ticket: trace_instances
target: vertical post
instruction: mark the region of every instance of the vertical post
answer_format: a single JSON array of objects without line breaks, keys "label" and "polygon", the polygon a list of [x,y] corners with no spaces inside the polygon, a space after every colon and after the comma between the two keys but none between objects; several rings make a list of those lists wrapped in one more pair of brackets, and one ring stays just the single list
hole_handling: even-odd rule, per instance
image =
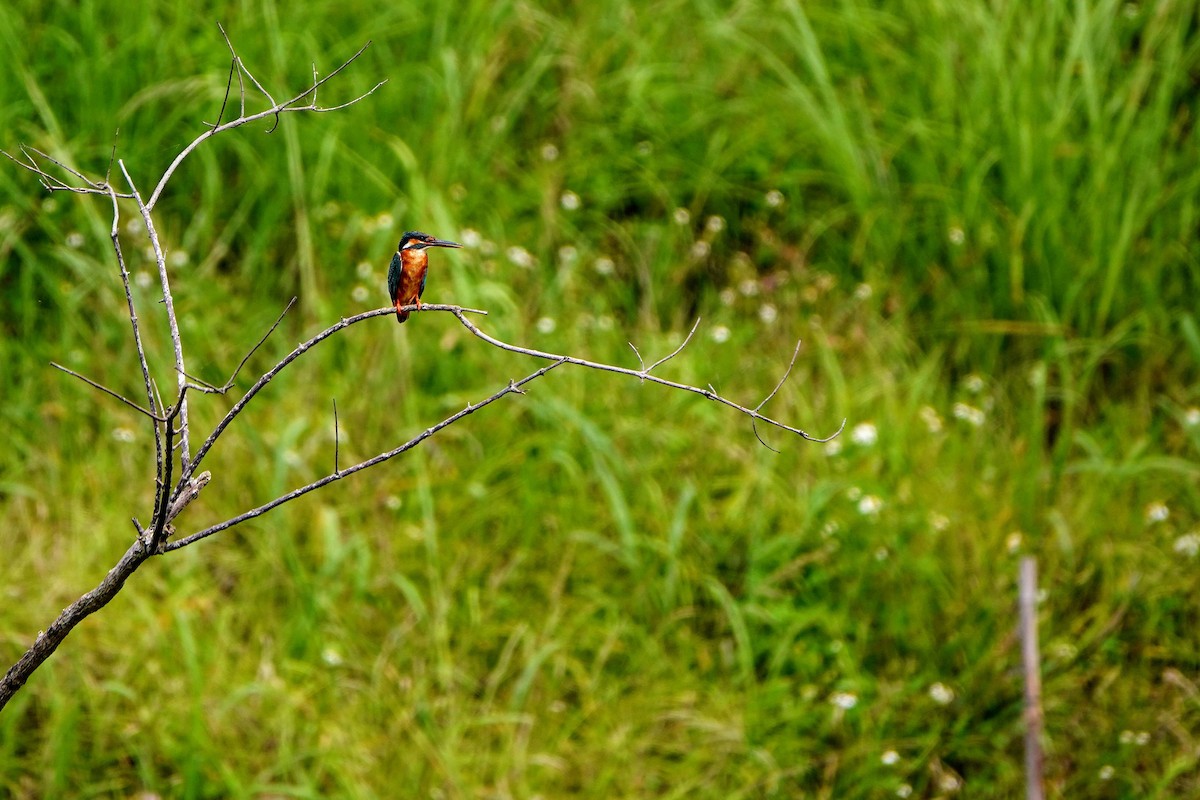
[{"label": "vertical post", "polygon": [[1024,681],[1024,704],[1026,791],[1027,800],[1044,800],[1042,735],[1043,723],[1041,696],[1040,664],[1037,629],[1037,570],[1036,561],[1033,557],[1027,556],[1021,559],[1019,570],[1019,613]]}]

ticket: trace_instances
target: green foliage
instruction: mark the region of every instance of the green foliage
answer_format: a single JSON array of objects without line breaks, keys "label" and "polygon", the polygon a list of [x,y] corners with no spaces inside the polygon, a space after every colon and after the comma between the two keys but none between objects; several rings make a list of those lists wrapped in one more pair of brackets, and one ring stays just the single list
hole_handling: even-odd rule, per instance
[{"label": "green foliage", "polygon": [[[79,629],[0,716],[0,794],[13,796],[348,797],[798,797],[948,796],[1011,797],[1021,793],[1021,691],[1014,608],[1017,557],[1040,558],[1048,776],[1052,797],[1181,797],[1197,792],[1200,414],[1197,77],[1200,67],[1197,8],[1185,2],[847,2],[349,3],[149,3],[137,13],[107,0],[62,7],[23,1],[0,7],[0,148],[31,144],[94,176],[104,174],[114,145],[143,193],[220,107],[230,64],[217,19],[261,82],[280,98],[373,40],[364,57],[320,95],[330,105],[390,82],[347,111],[249,127],[206,141],[175,175],[158,210],[191,372],[220,383],[293,295],[301,304],[245,370],[239,389],[302,338],[338,318],[383,304],[386,263],[401,231],[416,227],[472,246],[434,254],[427,300],[488,307],[487,329],[533,346],[627,364],[672,350],[697,314],[705,319],[695,342],[661,372],[755,404],[777,381],[797,338],[805,340],[794,374],[767,410],[818,434],[850,421],[833,449],[762,431],[778,455],[760,446],[744,421],[703,400],[603,374],[560,370],[395,461],[143,568],[112,605]],[[153,501],[151,433],[128,411],[46,366],[53,359],[136,398],[141,385],[110,242],[107,201],[45,192],[11,163],[0,169],[0,345],[7,447],[0,451],[0,663],[10,664],[54,613],[100,581]],[[268,388],[210,457],[214,480],[180,525],[195,531],[332,470],[336,397],[342,466],[392,447],[533,367],[480,344],[449,319],[432,314],[356,326],[305,357]],[[174,384],[145,234],[126,205],[120,223],[158,385]],[[205,397],[194,402],[193,429],[208,430],[234,399]]]}]

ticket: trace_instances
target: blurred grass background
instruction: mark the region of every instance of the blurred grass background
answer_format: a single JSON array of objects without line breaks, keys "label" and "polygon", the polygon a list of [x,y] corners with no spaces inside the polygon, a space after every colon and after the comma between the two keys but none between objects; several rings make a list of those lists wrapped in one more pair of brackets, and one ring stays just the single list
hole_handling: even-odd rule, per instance
[{"label": "blurred grass background", "polygon": [[[17,0],[0,8],[0,147],[36,146],[93,175],[103,174],[114,142],[143,193],[219,108],[230,66],[218,20],[262,83],[282,97],[372,40],[372,48],[320,97],[341,103],[386,77],[385,88],[346,111],[242,129],[205,143],[176,175],[158,209],[191,371],[220,382],[294,294],[301,304],[251,363],[241,388],[297,342],[342,316],[385,304],[384,269],[401,231],[416,228],[469,243],[468,250],[435,253],[426,300],[488,307],[487,330],[530,345],[634,366],[627,343],[665,355],[701,315],[699,338],[662,372],[756,405],[804,339],[795,373],[767,410],[819,435],[848,420],[847,434],[828,447],[766,433],[779,455],[759,446],[745,421],[701,400],[601,374],[560,370],[400,459],[141,570],[112,605],[81,627],[0,716],[0,794],[17,797],[1014,797],[1021,792],[1021,692],[1014,609],[1017,558],[1033,553],[1041,563],[1047,767],[1051,797],[1184,797],[1200,793],[1198,525],[1200,204],[1200,20],[1193,2],[1140,2],[665,2],[238,3],[46,4]],[[135,415],[46,366],[54,359],[136,398],[140,384],[102,200],[48,193],[12,164],[0,168],[0,315],[6,445],[0,452],[0,654],[6,668],[63,606],[96,585],[152,502],[153,440]],[[211,455],[213,481],[182,527],[195,531],[327,472],[332,466],[332,399],[339,400],[342,464],[386,450],[533,366],[479,344],[445,316],[428,314],[401,328],[386,318],[355,327],[283,374]],[[148,241],[126,205],[122,226],[158,382],[173,383],[165,323],[155,304]],[[218,420],[235,398],[201,398],[192,407],[196,431]]]}]

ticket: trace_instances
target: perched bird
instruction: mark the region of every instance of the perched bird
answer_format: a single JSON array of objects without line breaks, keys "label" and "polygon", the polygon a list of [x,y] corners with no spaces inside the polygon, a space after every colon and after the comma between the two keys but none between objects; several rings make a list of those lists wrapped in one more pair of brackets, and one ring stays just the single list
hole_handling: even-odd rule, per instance
[{"label": "perched bird", "polygon": [[425,288],[428,266],[427,248],[433,247],[462,248],[460,244],[440,239],[421,232],[411,231],[404,234],[391,261],[388,276],[388,289],[391,300],[396,309],[398,323],[405,323],[410,312],[401,310],[404,306],[415,304],[420,309],[420,300]]}]

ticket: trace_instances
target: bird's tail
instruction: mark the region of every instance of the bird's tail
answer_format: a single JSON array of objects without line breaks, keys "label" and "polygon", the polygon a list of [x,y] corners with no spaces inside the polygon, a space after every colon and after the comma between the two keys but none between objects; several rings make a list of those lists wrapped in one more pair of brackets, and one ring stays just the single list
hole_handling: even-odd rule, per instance
[{"label": "bird's tail", "polygon": [[402,324],[408,319],[410,312],[397,310],[396,314],[397,322]]}]

